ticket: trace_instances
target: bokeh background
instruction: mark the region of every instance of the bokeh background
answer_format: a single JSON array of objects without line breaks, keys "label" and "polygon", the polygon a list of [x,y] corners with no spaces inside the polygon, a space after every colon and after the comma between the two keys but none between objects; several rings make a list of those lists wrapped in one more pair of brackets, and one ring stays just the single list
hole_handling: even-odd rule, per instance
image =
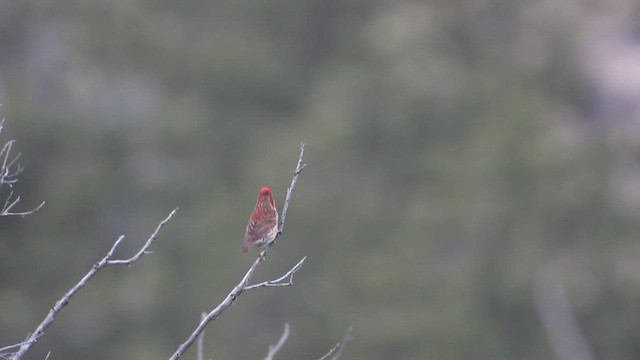
[{"label": "bokeh background", "polygon": [[[284,234],[254,278],[258,281],[278,277],[304,256],[308,257],[293,287],[247,292],[206,331],[206,359],[260,359],[289,322],[292,331],[279,359],[318,359],[354,325],[353,339],[343,353],[343,359],[640,359],[640,8],[635,1],[612,0],[464,1],[247,0],[203,1],[0,1],[0,113],[6,120],[1,142],[15,139],[25,169],[15,190],[22,194],[22,210],[46,201],[44,209],[29,218],[0,218],[0,346],[18,342],[41,321],[52,305],[102,257],[121,233],[127,236],[117,255],[127,257],[139,248],[160,220],[175,207],[181,208],[153,246],[154,253],[129,268],[107,268],[71,301],[27,358],[78,359],[167,359],[198,323],[201,311],[212,309],[240,279],[256,255],[239,252],[247,218],[260,186],[271,185],[281,206],[302,141],[307,142],[306,168],[295,190]],[[589,355],[580,358],[575,342]]]}]

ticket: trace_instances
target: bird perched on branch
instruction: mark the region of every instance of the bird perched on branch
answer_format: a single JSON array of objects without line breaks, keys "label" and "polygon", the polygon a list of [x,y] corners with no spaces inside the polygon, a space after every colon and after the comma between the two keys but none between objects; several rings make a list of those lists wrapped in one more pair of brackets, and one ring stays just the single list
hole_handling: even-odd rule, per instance
[{"label": "bird perched on branch", "polygon": [[246,252],[251,246],[255,245],[259,250],[265,247],[275,240],[278,232],[278,215],[275,202],[271,188],[265,186],[260,189],[255,207],[249,218],[241,251]]}]

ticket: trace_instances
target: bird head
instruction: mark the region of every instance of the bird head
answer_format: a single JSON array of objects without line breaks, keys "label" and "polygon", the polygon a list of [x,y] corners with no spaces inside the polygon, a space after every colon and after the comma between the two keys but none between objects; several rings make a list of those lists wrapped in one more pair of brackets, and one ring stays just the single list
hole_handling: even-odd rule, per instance
[{"label": "bird head", "polygon": [[260,189],[257,202],[258,206],[265,207],[269,205],[271,205],[271,207],[275,209],[276,206],[275,201],[273,197],[273,193],[270,187],[265,186]]}]

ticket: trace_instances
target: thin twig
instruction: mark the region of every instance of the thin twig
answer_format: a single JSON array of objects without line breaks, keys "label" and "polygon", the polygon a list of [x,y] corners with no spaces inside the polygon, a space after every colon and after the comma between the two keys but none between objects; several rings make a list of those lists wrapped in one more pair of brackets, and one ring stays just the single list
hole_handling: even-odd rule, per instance
[{"label": "thin twig", "polygon": [[283,231],[286,216],[291,198],[292,193],[297,181],[300,174],[306,166],[303,162],[304,151],[305,147],[305,143],[301,143],[300,148],[299,158],[294,171],[292,181],[290,186],[288,187],[284,204],[278,228],[278,237]]},{"label": "thin twig", "polygon": [[353,325],[350,325],[343,339],[340,343],[337,350],[332,358],[332,360],[338,360],[343,352],[347,342],[351,340],[351,336],[353,328]]},{"label": "thin twig", "polygon": [[21,157],[21,152],[11,159],[9,157],[13,146],[16,140],[9,140],[3,147],[0,151],[0,157],[2,157],[2,163],[0,166],[0,184],[11,184],[17,182],[17,180],[15,177],[24,169],[18,164],[15,170],[12,171],[11,168],[17,161]]},{"label": "thin twig", "polygon": [[45,202],[44,201],[35,208],[31,210],[22,212],[11,212],[10,209],[20,201],[20,197],[18,196],[11,204],[7,204],[11,197],[12,191],[11,194],[7,198],[7,202],[5,202],[5,207],[0,212],[0,216],[20,216],[24,217],[32,214],[36,212],[42,208],[45,204]]},{"label": "thin twig", "polygon": [[15,140],[9,140],[3,147],[1,151],[0,149],[0,154],[3,158],[2,163],[0,167],[3,171],[3,178],[7,174],[6,172],[9,168],[12,163],[14,163],[15,159],[13,160],[9,160],[9,157],[11,150],[12,147],[15,142]]},{"label": "thin twig", "polygon": [[4,214],[6,213],[15,205],[20,201],[20,197],[18,195],[17,199],[13,200],[12,199],[13,195],[13,191],[10,191],[10,192],[5,201],[4,205],[0,214]]},{"label": "thin twig", "polygon": [[581,330],[572,306],[566,294],[563,280],[555,264],[550,263],[540,267],[533,285],[533,303],[540,319],[544,330],[553,350],[559,360],[579,359],[592,360],[596,358],[588,341]]},{"label": "thin twig", "polygon": [[331,357],[332,355],[331,360],[338,360],[340,357],[345,347],[347,342],[351,340],[351,336],[353,328],[353,325],[350,325],[343,339],[339,342],[326,354],[319,359],[319,360],[323,360],[328,359],[330,355]]},{"label": "thin twig", "polygon": [[[170,360],[177,360],[185,353],[197,338],[200,333],[204,330],[208,323],[217,319],[228,307],[232,305],[239,296],[247,289],[249,281],[262,261],[266,260],[266,255],[274,242],[270,242],[260,253],[239,283],[232,289],[221,303],[215,308],[209,312],[184,342],[180,344],[178,348],[170,358]],[[284,221],[294,187],[301,172],[307,164],[302,165],[302,161],[304,152],[304,143],[301,143],[299,158],[293,176],[291,184],[287,191],[286,199],[284,204],[277,237],[281,235],[284,225]],[[284,275],[284,278],[294,273],[294,269],[299,266],[300,262]]]},{"label": "thin twig", "polygon": [[19,343],[7,346],[0,348],[0,352],[13,348],[19,347],[25,344],[27,342],[25,341]]},{"label": "thin twig", "polygon": [[[15,143],[15,140],[10,140],[5,146],[7,150],[6,151],[2,166],[3,169],[10,169],[13,165],[17,163],[23,153],[16,154],[13,158],[9,160],[9,153],[11,149]],[[7,176],[10,177],[15,176],[23,170],[23,167],[18,164],[16,168],[13,173],[7,173]]]},{"label": "thin twig", "polygon": [[[4,185],[8,185],[10,189],[18,180],[18,175],[25,169],[17,162],[20,159],[21,153],[12,156],[11,151],[15,143],[15,140],[9,140],[4,144],[0,150],[0,188]],[[0,211],[0,216],[20,216],[24,217],[32,214],[39,210],[45,203],[43,202],[35,208],[29,211],[11,212],[12,208],[20,202],[20,195],[13,199],[13,191],[11,190],[5,200],[4,205]],[[1,134],[4,124],[4,119],[0,119],[0,132]]]},{"label": "thin twig", "polygon": [[[108,265],[112,265],[116,264],[121,265],[130,265],[135,262],[141,257],[146,254],[152,253],[148,249],[153,243],[156,239],[157,235],[162,227],[168,222],[178,209],[177,207],[170,213],[168,217],[161,221],[155,230],[148,239],[145,244],[135,255],[128,259],[122,260],[113,260],[107,259]],[[111,252],[116,248],[118,241],[117,241],[112,248]]]},{"label": "thin twig", "polygon": [[278,341],[275,345],[271,345],[269,346],[269,350],[267,356],[262,360],[273,360],[273,358],[282,347],[286,341],[289,335],[289,323],[285,323],[284,329],[283,333]]},{"label": "thin twig", "polygon": [[[286,273],[284,275],[277,279],[267,281],[252,285],[246,286],[244,290],[249,290],[262,287],[276,287],[289,286],[293,285],[293,277],[296,272],[301,268],[303,264],[306,259],[306,255],[292,268]],[[287,279],[288,277],[288,282],[281,282],[286,279]]]},{"label": "thin twig", "polygon": [[329,350],[329,352],[320,358],[318,359],[321,360],[325,360],[329,358],[337,349],[340,345],[340,342],[338,342],[334,347]]},{"label": "thin twig", "polygon": [[58,314],[70,301],[73,296],[92,278],[103,268],[109,265],[117,264],[130,265],[139,259],[143,254],[147,253],[147,250],[156,238],[159,231],[174,215],[178,209],[176,208],[162,221],[161,221],[145,244],[135,256],[127,260],[111,260],[113,254],[117,247],[124,238],[124,234],[119,237],[106,255],[101,260],[94,264],[87,274],[62,297],[58,300],[45,318],[28,337],[20,347],[19,351],[14,354],[9,358],[12,360],[17,360],[21,359],[31,347],[44,333],[47,327],[52,324],[55,318]]}]

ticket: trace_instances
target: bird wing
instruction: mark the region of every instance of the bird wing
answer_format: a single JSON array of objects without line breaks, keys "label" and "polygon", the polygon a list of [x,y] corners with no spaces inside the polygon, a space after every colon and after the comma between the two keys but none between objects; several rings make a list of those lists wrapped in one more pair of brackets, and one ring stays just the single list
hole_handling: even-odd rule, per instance
[{"label": "bird wing", "polygon": [[245,241],[249,238],[256,240],[261,239],[267,235],[272,228],[276,225],[277,222],[278,221],[272,218],[269,218],[259,223],[253,220],[250,220],[247,225],[245,236]]}]

